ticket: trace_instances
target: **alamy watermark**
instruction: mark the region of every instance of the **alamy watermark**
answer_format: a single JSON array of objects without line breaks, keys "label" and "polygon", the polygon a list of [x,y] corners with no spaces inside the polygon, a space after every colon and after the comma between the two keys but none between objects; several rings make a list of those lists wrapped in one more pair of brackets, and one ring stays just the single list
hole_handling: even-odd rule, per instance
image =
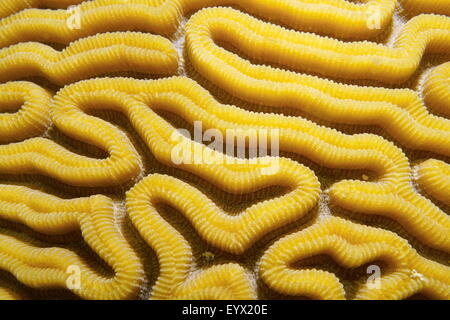
[{"label": "alamy watermark", "polygon": [[80,290],[81,288],[81,270],[79,266],[77,265],[69,265],[65,273],[69,275],[68,276],[66,280],[66,287],[70,290]]},{"label": "alamy watermark", "polygon": [[276,174],[279,169],[279,129],[227,129],[224,135],[219,129],[209,129],[203,132],[203,123],[200,121],[194,121],[194,135],[193,140],[190,132],[186,129],[177,129],[171,136],[171,141],[177,144],[172,148],[171,157],[172,162],[177,165],[186,164],[225,164],[248,165],[254,165],[259,167],[264,175],[269,175]]},{"label": "alamy watermark", "polygon": [[81,10],[79,6],[77,5],[72,5],[67,8],[68,14],[69,12],[69,17],[67,18],[66,23],[67,27],[71,30],[77,30],[81,29]]},{"label": "alamy watermark", "polygon": [[368,289],[374,289],[378,290],[381,289],[381,268],[377,265],[369,265],[367,269],[367,274],[371,274],[370,275],[367,280],[367,285]]},{"label": "alamy watermark", "polygon": [[378,5],[371,5],[368,7],[367,14],[367,28],[371,30],[377,30],[381,29],[382,12],[382,8]]}]

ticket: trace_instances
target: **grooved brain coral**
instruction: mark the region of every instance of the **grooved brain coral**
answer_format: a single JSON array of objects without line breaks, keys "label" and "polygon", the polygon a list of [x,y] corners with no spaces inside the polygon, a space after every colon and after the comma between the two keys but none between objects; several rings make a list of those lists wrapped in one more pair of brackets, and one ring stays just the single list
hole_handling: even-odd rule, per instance
[{"label": "grooved brain coral", "polygon": [[359,2],[327,0],[1,0],[0,9],[0,299],[295,299],[400,299],[417,298],[450,299],[450,7],[450,0],[367,0]]}]

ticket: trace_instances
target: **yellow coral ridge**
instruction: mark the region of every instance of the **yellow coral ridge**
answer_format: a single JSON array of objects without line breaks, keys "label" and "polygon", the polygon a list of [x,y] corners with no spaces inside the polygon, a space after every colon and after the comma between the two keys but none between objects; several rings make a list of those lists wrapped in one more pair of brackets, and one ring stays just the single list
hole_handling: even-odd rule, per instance
[{"label": "yellow coral ridge", "polygon": [[[212,8],[203,10],[195,15],[190,21],[187,27],[187,34],[189,40],[200,42],[205,46],[213,40],[221,40],[231,43],[251,57],[262,62],[278,62],[293,69],[319,73],[329,76],[352,79],[368,79],[377,80],[389,83],[398,83],[407,80],[416,70],[419,65],[425,49],[432,53],[445,53],[450,52],[450,17],[434,15],[421,15],[412,19],[406,24],[398,38],[394,48],[370,42],[345,42],[308,33],[300,33],[296,31],[291,31],[259,20],[233,9],[225,8]],[[198,44],[190,47],[193,51]],[[210,37],[209,41],[204,37]]]},{"label": "yellow coral ridge", "polygon": [[51,99],[50,93],[35,84],[27,82],[12,82],[4,84],[0,84],[0,111],[14,111],[18,106],[22,105],[17,112],[11,113],[0,114],[0,142],[19,141],[43,133],[50,124],[50,116],[49,107]]},{"label": "yellow coral ridge", "polygon": [[[136,189],[134,194],[139,194],[140,202],[148,204],[146,211],[140,214],[153,215],[157,214],[153,204],[162,202],[168,204],[182,212],[191,222],[200,235],[208,242],[226,251],[236,254],[241,254],[260,237],[267,233],[299,218],[306,214],[317,202],[320,188],[317,180],[312,172],[307,167],[292,165],[283,165],[277,174],[279,178],[266,176],[251,169],[243,172],[230,172],[226,179],[237,181],[247,190],[250,186],[256,188],[267,185],[267,180],[271,180],[278,184],[291,184],[295,186],[295,190],[284,196],[256,204],[236,216],[228,215],[203,194],[192,186],[169,176],[153,175],[144,179]],[[291,178],[291,182],[284,181],[287,177]]]},{"label": "yellow coral ridge", "polygon": [[418,182],[421,188],[423,188],[430,195],[448,205],[450,205],[450,165],[442,161],[431,159],[426,161],[419,165],[418,170]]},{"label": "yellow coral ridge", "polygon": [[5,300],[21,300],[22,298],[19,294],[12,290],[8,288],[0,288],[0,301]]},{"label": "yellow coral ridge", "polygon": [[42,76],[58,84],[65,84],[92,77],[112,72],[131,71],[146,73],[170,75],[176,73],[178,66],[178,56],[171,42],[163,37],[135,32],[125,32],[123,33],[107,33],[97,35],[74,42],[62,51],[56,51],[52,47],[38,43],[22,43],[0,50],[0,81],[6,81],[29,76]]},{"label": "yellow coral ridge", "polygon": [[431,1],[427,0],[401,0],[402,6],[406,8],[409,13],[437,13],[446,15],[450,16],[450,4],[449,0],[435,0]]},{"label": "yellow coral ridge", "polygon": [[[86,36],[101,32],[116,31],[132,28],[154,33],[166,35],[173,34],[184,14],[199,10],[203,7],[236,5],[253,14],[271,19],[275,17],[284,17],[275,21],[280,22],[295,29],[315,32],[346,39],[363,39],[377,35],[389,25],[396,6],[396,0],[369,0],[363,4],[357,4],[342,0],[245,0],[126,0],[95,0],[82,3],[74,11],[62,10],[54,11],[34,9],[26,10],[4,19],[0,24],[0,48],[22,41],[42,41],[50,39],[59,43],[67,43]],[[423,11],[448,14],[448,0],[441,0],[445,5],[427,6]],[[68,22],[75,14],[79,14],[80,28],[73,28]],[[419,0],[412,3],[410,7],[416,7],[429,0]],[[0,9],[0,16],[11,13],[11,9]]]},{"label": "yellow coral ridge", "polygon": [[450,117],[450,62],[447,62],[433,69],[426,81],[423,92],[425,101],[428,106],[445,115]]},{"label": "yellow coral ridge", "polygon": [[[450,156],[450,120],[430,115],[417,92],[406,89],[393,89],[361,87],[340,84],[327,80],[273,68],[268,66],[253,65],[239,56],[220,47],[213,42],[214,32],[219,30],[215,26],[225,23],[236,23],[236,27],[224,29],[216,35],[223,39],[236,44],[250,55],[256,55],[260,52],[268,52],[269,48],[279,48],[273,55],[266,58],[279,64],[290,64],[300,60],[294,55],[287,62],[284,56],[290,56],[291,52],[287,46],[279,45],[281,34],[276,38],[252,37],[244,37],[240,30],[238,35],[233,32],[240,28],[252,28],[257,24],[269,29],[277,27],[266,25],[234,9],[220,8],[204,9],[191,18],[186,27],[187,51],[192,63],[198,72],[218,86],[233,95],[247,101],[275,107],[290,107],[299,109],[326,120],[341,123],[363,125],[377,125],[384,128],[404,145],[415,149],[426,150]],[[309,59],[312,64],[322,61],[320,57]],[[450,24],[450,18],[436,16],[437,20],[443,19]],[[254,49],[264,42],[265,49]]]},{"label": "yellow coral ridge", "polygon": [[[402,152],[391,143],[379,137],[368,134],[349,136],[328,128],[318,126],[307,120],[279,115],[249,112],[232,106],[219,104],[212,96],[193,81],[182,76],[163,80],[99,79],[83,81],[64,88],[54,98],[53,121],[60,128],[80,126],[75,129],[64,129],[74,137],[87,126],[85,141],[89,138],[93,141],[105,137],[110,150],[124,154],[129,152],[122,150],[128,146],[116,138],[122,136],[119,130],[103,121],[87,115],[82,112],[101,107],[119,111],[127,115],[136,130],[158,160],[170,166],[176,166],[204,178],[226,191],[234,193],[257,191],[240,180],[231,180],[225,177],[233,171],[241,172],[249,167],[263,169],[276,168],[277,164],[290,166],[289,161],[273,158],[252,165],[232,164],[213,161],[212,165],[205,161],[199,164],[194,162],[175,164],[172,157],[172,150],[181,143],[190,152],[197,144],[177,133],[174,127],[150,109],[162,109],[175,113],[190,123],[201,120],[205,129],[217,129],[226,137],[226,129],[279,129],[280,149],[303,155],[323,166],[344,169],[364,169],[374,171],[380,178],[375,182],[344,180],[332,185],[329,191],[331,200],[342,207],[359,212],[389,216],[400,222],[408,231],[426,244],[450,252],[450,240],[447,236],[450,226],[450,218],[430,201],[419,195],[411,185],[411,169],[407,159]],[[205,146],[200,143],[200,153],[205,154]],[[67,115],[74,117],[75,121],[67,121]],[[100,137],[92,134],[93,130],[101,133]],[[276,180],[266,180],[269,187]],[[220,158],[215,151],[213,159]]]},{"label": "yellow coral ridge", "polygon": [[84,0],[5,0],[0,3],[0,18],[5,17],[9,15],[28,8],[46,7],[47,8],[65,8],[71,5],[75,5],[80,3]]},{"label": "yellow coral ridge", "polygon": [[223,265],[217,265],[197,274],[192,275],[186,282],[176,288],[173,294],[172,298],[186,300],[192,299],[193,300],[233,300],[238,299],[245,300],[256,299],[256,294],[249,277],[243,268],[237,264],[233,263]]},{"label": "yellow coral ridge", "polygon": [[[71,185],[88,187],[101,186],[113,186],[122,184],[136,178],[141,171],[141,161],[136,151],[128,138],[122,133],[114,130],[111,125],[103,125],[101,129],[88,126],[80,121],[84,117],[68,117],[64,120],[68,122],[64,128],[69,131],[68,134],[74,137],[100,147],[109,152],[109,157],[105,159],[96,159],[76,154],[48,139],[42,138],[32,138],[19,143],[13,143],[0,146],[0,172],[7,174],[42,174]],[[98,119],[90,119],[86,116],[90,124],[99,123]],[[110,130],[105,132],[105,127]]]},{"label": "yellow coral ridge", "polygon": [[[402,299],[421,293],[436,299],[450,299],[450,267],[421,256],[407,241],[390,231],[359,225],[326,213],[328,205],[367,215],[385,216],[401,224],[400,231],[420,241],[424,252],[434,248],[450,254],[450,217],[443,211],[450,202],[450,165],[444,161],[450,156],[450,119],[446,119],[450,105],[450,62],[436,67],[420,80],[421,93],[408,89],[354,86],[320,78],[372,80],[396,85],[407,81],[418,71],[425,54],[447,54],[450,50],[450,0],[399,0],[407,14],[396,12],[396,0],[364,0],[362,4],[341,0],[94,0],[64,10],[43,10],[38,8],[65,8],[81,0],[8,0],[0,2],[0,174],[41,174],[74,186],[120,186],[118,191],[135,184],[125,195],[126,214],[142,238],[155,253],[159,264],[158,276],[149,296],[153,299],[256,299],[258,290],[253,273],[257,273],[269,288],[281,294],[326,299]],[[16,283],[40,290],[65,288],[85,299],[124,299],[137,297],[145,278],[141,261],[125,240],[117,220],[119,204],[102,195],[66,200],[24,187],[0,184],[0,218],[47,238],[81,234],[82,239],[108,267],[93,267],[78,250],[56,247],[0,227],[0,271],[12,273],[15,285],[0,280],[0,300],[26,298]],[[186,54],[199,76],[238,99],[282,111],[287,107],[333,123],[380,127],[404,147],[441,154],[412,168],[403,151],[385,138],[371,134],[345,134],[297,116],[249,111],[221,103],[194,81],[182,76],[149,81],[124,78],[83,80],[100,75],[129,72],[171,75],[185,70],[174,47],[185,41]],[[159,213],[159,205],[169,205],[181,214],[207,246],[213,246],[227,255],[243,255],[259,245],[257,241],[306,216],[317,204],[318,217],[312,225],[274,241],[261,255],[254,271],[235,263],[222,263],[200,269],[196,260],[211,263],[215,255],[208,251],[199,256],[180,232]],[[122,113],[155,159],[165,165],[191,173],[177,178],[153,172],[143,179],[143,160],[122,128],[91,114],[100,108]],[[227,193],[248,194],[278,185],[286,192],[252,205],[236,214],[228,214],[200,187],[190,183],[191,174]],[[248,134],[267,140],[267,146],[274,154],[243,160],[228,154],[230,129],[236,141],[247,141]],[[313,171],[296,161],[278,156],[278,149],[328,168],[361,171],[362,181],[319,175],[325,190],[319,203],[320,183]],[[64,135],[105,151],[106,158],[78,154],[42,136],[51,123]],[[190,127],[201,122],[204,141],[212,133],[215,144],[206,145],[183,135],[165,115],[177,115]],[[369,272],[351,283],[341,276],[377,263],[382,272],[378,287],[371,287]],[[1,83],[36,76],[64,86],[52,99],[48,91],[27,81]],[[396,19],[390,45],[364,41],[352,42],[340,40],[361,40],[387,33],[392,18]],[[329,255],[345,272],[331,263],[296,266]],[[173,44],[167,38],[137,31],[172,36],[181,24],[183,36]],[[73,270],[81,277],[78,285],[73,286]],[[411,19],[396,30],[396,25],[404,16]],[[200,9],[184,25],[183,18]],[[254,18],[235,9],[240,9],[259,18]],[[222,5],[235,8],[207,8]]]},{"label": "yellow coral ridge", "polygon": [[[83,81],[64,88],[55,96],[52,108],[53,120],[56,125],[81,140],[94,142],[100,139],[118,154],[131,144],[123,141],[123,135],[118,129],[99,119],[86,115],[85,111],[100,107],[120,111],[127,115],[137,131],[147,144],[158,160],[173,166],[170,150],[174,147],[173,135],[176,130],[163,119],[153,112],[151,108],[163,109],[176,113],[189,122],[202,120],[205,128],[216,128],[223,131],[228,128],[252,128],[257,129],[280,128],[280,149],[301,154],[322,165],[334,168],[357,169],[368,169],[377,172],[380,177],[376,183],[344,180],[332,186],[330,195],[333,201],[341,201],[344,207],[354,206],[351,197],[362,199],[355,210],[366,212],[374,200],[385,208],[379,213],[394,217],[423,242],[448,251],[450,246],[448,242],[448,217],[429,201],[415,193],[410,182],[410,168],[404,154],[384,139],[371,135],[346,136],[331,129],[321,127],[303,119],[270,114],[259,114],[220,104],[195,82],[186,78],[178,77],[164,80],[100,79]],[[226,191],[237,193],[256,191],[254,185],[225,177],[252,169],[257,172],[258,167],[254,165],[192,164],[187,163],[178,166],[210,181]],[[167,291],[164,282],[155,293],[157,297],[170,297],[174,294]],[[161,249],[161,255],[174,255],[184,247],[178,244],[172,250]],[[279,182],[278,175],[268,175],[265,187]],[[287,160],[280,159],[280,170],[294,167],[293,163]],[[292,181],[290,175],[283,176],[284,184]],[[75,177],[89,169],[79,167]],[[162,279],[175,279],[172,272],[168,272],[168,276]],[[89,175],[97,171],[90,171],[82,181],[89,181]],[[57,172],[59,168],[54,165],[47,170]],[[146,227],[147,232],[153,234],[155,229]],[[111,175],[105,174],[105,180]],[[158,290],[165,291],[158,295]],[[273,166],[273,158],[269,164]]]},{"label": "yellow coral ridge", "polygon": [[[113,126],[99,119],[80,112],[73,112],[73,108],[56,108],[53,113],[54,122],[61,131],[74,138],[96,146],[108,152],[109,157],[105,159],[96,159],[76,154],[49,139],[43,138],[31,138],[22,142],[0,145],[0,172],[7,174],[43,174],[71,185],[92,187],[118,185],[134,179],[140,174],[142,165],[138,154],[128,138]],[[29,127],[30,119],[39,120],[38,114],[31,113],[27,121],[18,122],[22,127],[17,127],[17,132],[31,133]],[[50,107],[46,99],[36,100],[32,100],[43,104],[35,107],[36,110],[45,110]],[[15,83],[7,83],[4,88],[18,88]],[[31,88],[27,83],[17,83],[23,89]],[[35,91],[37,86],[31,86]],[[42,88],[39,92],[43,95]]]},{"label": "yellow coral ridge", "polygon": [[[128,245],[115,224],[113,201],[105,196],[95,196],[69,200],[65,200],[24,187],[16,186],[0,185],[0,218],[25,225],[42,234],[60,235],[79,230],[86,242],[115,272],[114,276],[110,278],[100,275],[73,252],[66,249],[53,247],[43,248],[35,246],[6,234],[0,234],[0,268],[11,273],[21,282],[28,286],[39,289],[52,288],[67,288],[83,298],[98,299],[120,299],[133,298],[137,296],[143,273],[142,266],[134,251]],[[70,277],[77,268],[80,272],[80,279],[79,286],[68,287]]]},{"label": "yellow coral ridge", "polygon": [[386,270],[381,270],[381,276],[379,280],[379,287],[373,288],[366,282],[360,283],[355,296],[356,299],[403,299],[420,292],[435,298],[450,299],[450,282],[448,276],[450,268],[420,256],[406,241],[395,234],[385,230],[360,225],[335,217],[329,217],[310,227],[281,239],[274,243],[265,253],[261,260],[260,269],[261,278],[272,288],[287,295],[306,295],[314,298],[333,299],[345,299],[345,294],[343,286],[339,280],[333,273],[315,269],[294,270],[290,264],[303,259],[322,254],[329,255],[342,266],[348,268],[355,268],[377,260],[386,261],[389,265]]},{"label": "yellow coral ridge", "polygon": [[[255,293],[248,276],[243,268],[235,264],[220,265],[212,267],[197,274],[189,276],[193,262],[192,251],[187,241],[169,223],[164,220],[152,206],[152,202],[158,199],[153,199],[149,202],[148,193],[151,188],[151,183],[158,179],[167,180],[173,179],[158,175],[154,175],[147,178],[127,192],[127,212],[131,220],[143,238],[155,251],[159,260],[160,272],[156,283],[152,289],[152,299],[255,299]],[[183,205],[188,206],[189,202]]]},{"label": "yellow coral ridge", "polygon": [[[183,16],[206,7],[235,5],[255,15],[265,17],[284,24],[298,30],[309,31],[344,39],[366,39],[377,35],[385,29],[391,21],[396,5],[396,0],[368,0],[363,4],[357,4],[342,0],[248,0],[244,1],[236,0],[95,0],[82,3],[75,9],[54,11],[34,9],[25,10],[19,13],[4,19],[0,23],[0,48],[22,41],[41,41],[50,40],[65,43],[96,33],[129,29],[131,22],[133,29],[165,35],[172,34],[176,29]],[[446,0],[403,0],[404,4],[408,12],[416,14],[421,13],[434,13],[446,15],[450,15],[450,2]],[[0,8],[0,17],[5,16],[13,12],[14,8],[20,8],[22,4],[18,3],[12,7],[7,5]],[[69,20],[77,18],[73,15],[79,15],[80,26],[76,28],[71,27]],[[73,2],[80,0],[67,0]]]}]

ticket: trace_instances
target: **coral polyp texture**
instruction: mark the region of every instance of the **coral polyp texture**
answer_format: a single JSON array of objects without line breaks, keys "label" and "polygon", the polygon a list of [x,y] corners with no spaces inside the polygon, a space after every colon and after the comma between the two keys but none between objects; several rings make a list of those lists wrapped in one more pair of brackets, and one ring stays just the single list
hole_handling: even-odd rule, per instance
[{"label": "coral polyp texture", "polygon": [[2,0],[0,4],[0,299],[294,299],[406,299],[411,298],[450,299],[450,0],[367,0],[360,3],[342,0]]}]

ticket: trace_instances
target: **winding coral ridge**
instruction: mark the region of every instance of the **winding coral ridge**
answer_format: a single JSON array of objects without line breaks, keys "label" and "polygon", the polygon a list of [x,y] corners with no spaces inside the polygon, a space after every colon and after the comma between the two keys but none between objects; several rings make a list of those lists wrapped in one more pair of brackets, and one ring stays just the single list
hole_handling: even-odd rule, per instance
[{"label": "winding coral ridge", "polygon": [[0,81],[6,81],[29,76],[42,76],[58,84],[65,84],[108,73],[124,71],[130,71],[155,74],[172,75],[178,70],[178,56],[171,42],[163,37],[133,32],[125,32],[123,33],[105,33],[82,39],[71,44],[62,51],[56,51],[52,47],[38,43],[22,43],[0,50]]},{"label": "winding coral ridge", "polygon": [[[404,145],[413,149],[426,150],[450,156],[450,120],[430,115],[418,93],[408,89],[391,89],[346,85],[308,75],[304,75],[267,66],[255,65],[239,56],[216,45],[213,40],[215,30],[222,40],[238,43],[251,57],[258,52],[267,52],[268,48],[277,46],[276,42],[268,40],[263,37],[257,37],[252,40],[241,35],[239,37],[229,28],[222,32],[212,27],[221,21],[240,21],[242,26],[252,26],[244,21],[254,19],[233,9],[220,8],[204,9],[192,17],[186,27],[187,52],[193,65],[198,72],[213,83],[235,96],[244,100],[274,107],[292,107],[326,120],[334,122],[357,125],[377,125],[383,128]],[[278,54],[268,58],[279,63],[288,64],[296,59],[285,61],[286,56],[292,55],[288,47],[284,47]],[[258,43],[266,43],[264,50],[252,50],[258,47]],[[447,20],[450,24],[450,18],[442,17]],[[313,65],[315,60],[311,58]]]},{"label": "winding coral ridge", "polygon": [[[277,174],[278,177],[269,177],[276,183],[295,184],[297,189],[284,196],[255,204],[243,212],[235,216],[228,215],[198,190],[186,183],[172,177],[160,175],[151,175],[140,182],[139,193],[140,202],[147,204],[147,209],[140,215],[158,215],[153,203],[166,203],[182,212],[191,222],[200,235],[209,243],[235,254],[242,254],[248,247],[265,234],[299,218],[306,214],[317,203],[319,192],[319,184],[313,173],[309,169],[292,165],[284,170],[285,165]],[[247,170],[241,172],[231,172],[226,178],[235,183],[242,186],[243,190],[267,185],[268,176]],[[288,177],[288,172],[293,176],[292,182],[283,181]]]},{"label": "winding coral ridge", "polygon": [[[70,136],[81,141],[97,146],[108,152],[109,157],[105,159],[95,159],[73,153],[62,146],[49,139],[39,137],[31,138],[21,142],[0,145],[0,172],[7,174],[42,174],[71,185],[92,187],[93,186],[112,186],[122,184],[136,178],[140,174],[142,165],[139,155],[128,138],[113,126],[97,118],[88,116],[82,112],[76,113],[69,105],[69,109],[58,108],[53,111],[53,121],[60,130]],[[47,101],[40,101],[44,103],[37,108],[43,110],[50,108]],[[22,130],[27,128],[27,121],[23,124]]]},{"label": "winding coral ridge", "polygon": [[[412,234],[428,245],[446,251],[450,251],[450,240],[447,235],[450,224],[450,218],[430,201],[417,193],[411,185],[411,169],[405,155],[391,143],[378,136],[365,134],[352,136],[339,133],[335,130],[319,126],[304,119],[272,114],[263,114],[246,111],[233,106],[219,104],[211,95],[192,80],[182,77],[158,80],[138,80],[121,78],[87,80],[65,87],[54,98],[52,118],[56,126],[72,137],[91,143],[116,155],[122,155],[106,161],[104,171],[94,168],[89,168],[89,164],[79,165],[71,175],[52,159],[55,155],[44,154],[47,162],[53,162],[52,166],[46,167],[46,174],[61,177],[66,174],[65,180],[73,184],[106,182],[117,175],[107,171],[126,173],[125,168],[135,168],[131,163],[139,163],[137,156],[129,149],[133,147],[119,129],[100,119],[83,113],[88,110],[107,108],[124,113],[157,159],[168,166],[176,166],[204,178],[227,192],[236,193],[257,191],[253,187],[239,180],[230,180],[227,176],[235,176],[231,173],[260,169],[269,173],[278,167],[282,174],[281,185],[292,187],[299,186],[291,181],[297,175],[284,174],[284,166],[291,169],[294,163],[284,158],[265,158],[253,164],[226,163],[217,151],[211,153],[207,147],[184,137],[164,119],[155,113],[152,109],[166,110],[175,113],[190,123],[201,120],[205,130],[213,128],[219,130],[226,137],[226,129],[278,129],[280,149],[302,155],[321,165],[331,168],[371,170],[377,174],[378,180],[373,182],[344,180],[334,184],[329,190],[331,201],[347,209],[368,214],[385,215],[398,221]],[[0,169],[24,172],[23,167],[5,157],[0,157]],[[172,151],[179,146],[191,161],[174,164]],[[197,163],[193,157],[195,148],[201,148],[199,153],[214,161]],[[16,156],[24,156],[22,144],[3,153]],[[76,163],[78,159],[66,154],[58,155],[60,161]],[[266,178],[267,187],[279,182],[278,175],[273,175],[273,180]],[[118,165],[119,160],[128,166],[122,167]],[[88,159],[93,162],[104,160]],[[237,132],[237,137],[245,134]],[[35,165],[45,166],[35,161]]]},{"label": "winding coral ridge", "polygon": [[[189,49],[200,51],[200,47],[210,47],[213,40],[221,40],[231,44],[255,59],[262,62],[272,62],[287,66],[293,69],[319,73],[328,76],[351,79],[366,79],[377,80],[389,83],[400,83],[410,78],[419,65],[425,50],[430,53],[445,53],[450,52],[450,17],[434,15],[421,15],[409,20],[398,37],[394,48],[370,42],[345,42],[308,33],[287,30],[281,27],[259,20],[239,11],[228,8],[211,8],[202,10],[189,20],[187,28],[188,41],[192,42]],[[208,51],[203,54],[208,57]]]},{"label": "winding coral ridge", "polygon": [[84,198],[65,200],[28,188],[18,186],[0,185],[0,218],[25,225],[38,232],[49,235],[60,235],[75,231],[80,230],[85,241],[115,272],[113,277],[107,278],[99,274],[94,270],[75,253],[66,249],[54,247],[42,248],[15,238],[9,235],[0,234],[0,268],[11,273],[21,282],[30,287],[39,289],[66,288],[68,278],[72,275],[68,271],[70,266],[77,266],[80,271],[80,287],[68,288],[81,297],[93,299],[120,299],[135,298],[139,292],[143,272],[141,263],[134,252],[123,237],[115,224],[114,209],[113,201],[107,197],[98,195]]},{"label": "winding coral ridge", "polygon": [[51,100],[51,94],[39,86],[29,82],[10,82],[5,84],[0,84],[0,111],[17,111],[12,113],[0,113],[0,142],[18,141],[41,134],[43,133],[50,124],[50,114],[49,107]]},{"label": "winding coral ridge", "polygon": [[437,0],[433,1],[415,0],[400,0],[402,5],[405,9],[411,13],[437,13],[446,15],[450,16],[450,4],[449,0]]},{"label": "winding coral ridge", "polygon": [[[205,7],[235,5],[255,15],[275,20],[295,29],[314,32],[345,39],[366,39],[374,36],[385,30],[391,21],[396,5],[396,0],[369,0],[362,4],[357,4],[342,0],[182,0],[95,0],[82,3],[77,7],[77,11],[61,10],[56,11],[33,9],[26,10],[4,19],[0,24],[0,48],[22,41],[42,41],[48,39],[60,43],[67,43],[96,33],[127,30],[131,28],[142,31],[165,35],[173,34],[184,15],[201,9]],[[426,12],[442,14],[450,14],[448,0],[433,1],[433,4],[427,4],[428,0],[420,0],[414,1],[404,0],[408,11],[415,13]],[[75,14],[79,14],[80,22],[80,28],[72,28],[67,22]],[[0,7],[0,17],[13,13],[14,8]],[[20,9],[20,4],[15,7]]]},{"label": "winding coral ridge", "polygon": [[[256,294],[249,277],[241,266],[234,264],[217,265],[189,276],[193,263],[192,249],[182,235],[160,216],[152,205],[156,201],[164,201],[160,197],[177,197],[176,190],[181,187],[175,183],[175,179],[159,175],[153,175],[146,178],[137,185],[127,192],[127,212],[132,222],[148,245],[155,250],[159,261],[160,271],[157,281],[152,290],[152,299],[256,299]],[[168,194],[154,193],[165,183],[170,183],[170,187],[175,187]],[[186,208],[190,206],[190,202],[185,202],[181,205]],[[225,228],[219,225],[220,230]],[[184,184],[180,186],[186,188]],[[149,199],[150,195],[154,197]]]},{"label": "winding coral ridge", "polygon": [[360,225],[335,217],[329,217],[310,227],[299,232],[287,236],[277,241],[265,252],[260,264],[260,274],[263,280],[273,289],[288,295],[306,295],[314,298],[331,299],[344,299],[346,294],[343,285],[333,273],[312,268],[299,270],[292,269],[291,264],[300,260],[321,254],[329,255],[344,268],[354,268],[381,259],[389,264],[386,270],[382,270],[379,287],[373,288],[366,281],[360,284],[355,295],[355,299],[403,299],[420,292],[434,298],[443,299],[450,299],[450,280],[448,276],[450,268],[420,256],[406,241],[395,234],[386,230]]},{"label": "winding coral ridge", "polygon": [[2,1],[0,4],[0,18],[2,18],[25,9],[32,8],[38,8],[42,7],[49,8],[66,8],[69,6],[78,4],[84,1],[82,0],[13,0],[11,1]]},{"label": "winding coral ridge", "polygon": [[[254,277],[259,276],[274,294],[323,299],[405,299],[420,292],[432,298],[450,300],[450,267],[430,259],[450,254],[450,217],[445,211],[450,202],[450,150],[450,87],[450,61],[437,66],[417,80],[419,93],[411,89],[426,54],[439,54],[436,61],[450,53],[450,0],[365,0],[358,4],[343,0],[182,0],[0,0],[0,175],[40,174],[75,187],[109,187],[121,194],[134,185],[125,195],[126,214],[146,244],[156,253],[160,274],[150,292],[150,299],[256,299],[260,293]],[[123,206],[104,195],[62,199],[28,187],[0,184],[0,217],[8,226],[0,229],[0,271],[14,275],[13,285],[0,279],[0,299],[26,299],[22,285],[41,291],[66,288],[80,297],[90,299],[134,299],[141,295],[146,276],[137,253],[126,241],[118,217]],[[170,205],[186,219],[200,239],[228,256],[250,254],[271,233],[309,216],[307,212],[317,213],[317,219],[277,240],[246,265],[225,262],[202,268],[198,267],[190,242],[158,212],[158,205]],[[254,204],[238,213],[228,214],[203,187],[189,183],[193,176],[225,193],[247,195],[277,186],[285,193]],[[349,212],[390,218],[422,251],[418,253],[407,241],[391,231],[362,225],[337,217],[327,210],[333,207],[343,215]],[[40,234],[45,238],[75,236],[81,232],[81,238],[105,264],[95,268],[76,247],[53,247],[30,236]],[[285,107],[327,122],[361,126],[377,126],[386,131],[386,138],[373,134],[346,134],[298,116],[282,115]],[[107,153],[105,158],[78,154],[48,138],[51,125],[61,134]],[[372,288],[366,276],[351,282],[339,274],[357,272],[381,260],[380,288]],[[217,88],[217,98],[185,75],[155,80],[118,77],[89,79],[104,75],[179,75],[187,72]],[[122,113],[137,133],[133,140],[119,126],[92,114],[101,109]],[[281,114],[250,111],[220,102],[222,92],[229,98],[279,110]],[[171,120],[183,120],[190,129],[200,121],[204,144],[176,129]],[[148,165],[131,141],[143,142],[160,165],[146,177]],[[412,168],[401,147],[432,153]],[[324,168],[343,170],[344,176],[362,173],[362,180],[321,175]],[[323,168],[316,173],[299,162],[279,156],[279,152],[312,162]],[[42,86],[65,85],[52,97],[52,92],[28,81],[10,81],[37,77]],[[245,142],[250,159],[236,157],[235,142]],[[80,268],[80,286],[69,286],[72,267]],[[338,83],[339,78],[356,84],[388,83],[390,88],[361,86]],[[363,40],[378,36],[394,41],[391,46]],[[251,156],[251,136],[264,145]],[[182,169],[178,178],[155,172],[171,170]],[[24,229],[23,234],[8,229],[10,223]],[[190,65],[176,52],[183,46]],[[331,257],[335,262],[321,264],[322,255]],[[423,154],[413,152],[413,163]],[[392,37],[387,34],[394,18]],[[402,147],[389,141],[392,136]],[[392,89],[399,84],[409,88]]]},{"label": "winding coral ridge", "polygon": [[431,159],[421,163],[418,167],[418,182],[421,188],[422,188],[429,194],[433,197],[450,206],[450,165],[442,161]]},{"label": "winding coral ridge", "polygon": [[426,81],[423,92],[425,101],[427,105],[442,114],[450,117],[450,62],[447,62],[433,69]]}]

